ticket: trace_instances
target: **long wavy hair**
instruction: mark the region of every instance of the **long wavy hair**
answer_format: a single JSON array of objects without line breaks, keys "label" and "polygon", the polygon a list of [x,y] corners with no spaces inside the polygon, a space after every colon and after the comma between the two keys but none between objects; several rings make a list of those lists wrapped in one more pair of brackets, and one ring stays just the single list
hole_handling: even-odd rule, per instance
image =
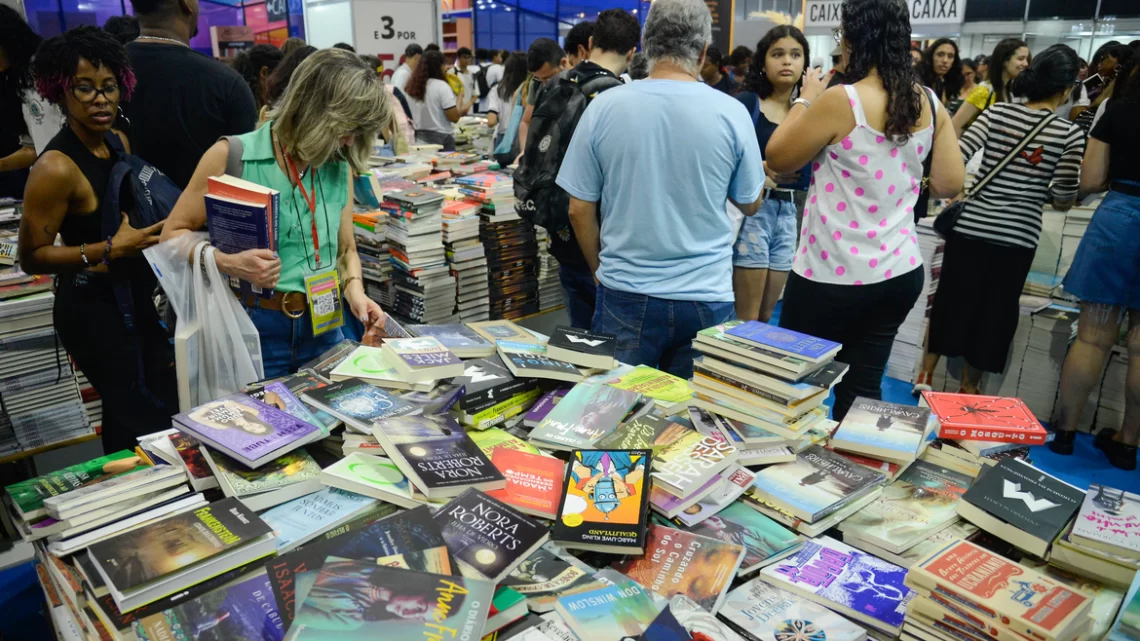
[{"label": "long wavy hair", "polygon": [[526,59],[525,55],[517,55],[510,55],[504,59],[503,66],[504,67],[503,76],[496,88],[500,98],[505,102],[510,101],[515,92],[528,77]]},{"label": "long wavy hair", "polygon": [[987,78],[994,93],[994,103],[1007,102],[1011,99],[1010,86],[1012,80],[1007,83],[1003,78],[1003,74],[1006,64],[1021,47],[1029,48],[1024,41],[1017,38],[1007,38],[1000,41],[995,47],[989,61]]},{"label": "long wavy hair", "polygon": [[425,99],[428,80],[435,79],[446,81],[442,67],[444,63],[444,58],[441,52],[432,50],[424,53],[405,86],[404,93],[411,98],[421,101]]},{"label": "long wavy hair", "polygon": [[[939,38],[924,51],[920,74],[924,85],[934,90],[939,97],[945,96],[949,100],[957,98],[961,91],[964,81],[962,66],[963,65],[958,46],[955,41],[949,38]],[[954,59],[950,68],[944,76],[938,77],[934,70],[934,54],[939,47],[950,44],[954,51]]]},{"label": "long wavy hair", "polygon": [[897,144],[903,144],[908,140],[921,115],[923,97],[915,88],[919,81],[910,53],[911,28],[908,8],[902,0],[844,0],[842,7],[842,30],[849,56],[846,77],[848,84],[864,79],[872,69],[876,70],[887,94],[887,116],[884,133]]},{"label": "long wavy hair", "polygon": [[[743,80],[743,90],[756,93],[763,100],[773,93],[774,89],[765,72],[767,51],[777,42],[781,39],[789,37],[797,41],[803,49],[803,58],[805,69],[810,59],[810,48],[805,36],[799,29],[791,25],[777,25],[769,30],[757,44],[748,71]],[[797,93],[802,83],[802,76],[796,80],[795,90]]]},{"label": "long wavy hair", "polygon": [[[281,145],[292,155],[317,167],[335,159],[345,159],[358,174],[367,171],[373,144],[379,132],[388,128],[393,117],[392,107],[382,80],[376,72],[352,53],[335,48],[316,51],[299,65],[280,100],[268,114]],[[347,147],[341,146],[341,138],[355,135],[353,143]]]}]

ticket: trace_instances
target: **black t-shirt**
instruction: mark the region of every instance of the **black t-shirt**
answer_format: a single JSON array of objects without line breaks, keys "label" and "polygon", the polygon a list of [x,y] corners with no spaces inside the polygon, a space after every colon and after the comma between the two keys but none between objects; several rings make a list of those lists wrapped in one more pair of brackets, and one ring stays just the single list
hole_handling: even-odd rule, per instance
[{"label": "black t-shirt", "polygon": [[1130,101],[1112,98],[1090,136],[1110,145],[1110,163],[1108,175],[1110,181],[1121,180],[1140,181],[1140,159],[1135,152],[1140,146],[1140,123],[1135,119],[1136,105]]},{"label": "black t-shirt", "polygon": [[720,81],[712,85],[713,88],[732,96],[736,91],[737,85],[728,74],[723,74]]},{"label": "black t-shirt", "polygon": [[130,121],[132,152],[155,166],[185,190],[202,155],[222,136],[251,132],[257,123],[257,108],[251,91],[242,76],[229,67],[185,46],[151,43],[131,42],[126,47],[137,82],[131,101],[123,104],[124,113]]}]

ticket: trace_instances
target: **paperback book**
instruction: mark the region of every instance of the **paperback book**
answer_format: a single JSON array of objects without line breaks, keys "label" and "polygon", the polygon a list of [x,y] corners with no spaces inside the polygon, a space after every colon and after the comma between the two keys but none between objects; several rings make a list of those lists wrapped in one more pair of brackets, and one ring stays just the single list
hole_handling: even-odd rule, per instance
[{"label": "paperback book", "polygon": [[134,470],[126,473],[75,489],[70,492],[44,499],[43,504],[50,516],[56,519],[64,520],[121,502],[136,497],[176,486],[186,482],[185,472],[181,468],[165,465]]},{"label": "paperback book", "polygon": [[727,329],[726,334],[732,339],[753,346],[816,363],[821,363],[831,359],[842,347],[839,343],[797,332],[781,327],[757,321],[748,321]]},{"label": "paperback book", "polygon": [[394,513],[398,509],[395,505],[381,502],[374,498],[334,487],[327,488],[298,498],[265,511],[260,516],[275,532],[278,555],[282,554],[339,529],[347,532]]},{"label": "paperback book", "polygon": [[12,504],[21,518],[28,521],[45,516],[47,512],[43,505],[44,498],[59,496],[112,477],[146,467],[135,453],[125,450],[114,453],[71,466],[50,474],[44,475],[10,485],[5,488]]},{"label": "paperback book", "polygon": [[1089,487],[1072,529],[1071,538],[1080,544],[1113,554],[1140,560],[1140,497],[1135,494],[1093,483]]},{"label": "paperback book", "polygon": [[587,374],[587,370],[577,365],[550,356],[546,345],[525,341],[511,341],[501,340],[497,342],[498,352],[507,368],[516,376],[556,380],[575,383],[583,380]]},{"label": "paperback book", "polygon": [[[302,448],[279,457],[253,470],[248,469],[233,459],[219,452],[211,452],[207,447],[203,453],[219,481],[223,494],[239,498],[254,510],[265,509],[320,489],[321,468],[314,458]],[[279,494],[276,500],[270,499],[271,505],[266,505],[265,497],[258,501],[259,495],[264,495],[271,492]]]},{"label": "paperback book", "polygon": [[509,506],[477,490],[470,489],[441,507],[434,517],[450,550],[464,576],[485,579],[496,584],[507,575],[550,537],[549,528]]},{"label": "paperback book", "polygon": [[515,379],[496,354],[489,357],[465,361],[463,375],[451,379],[452,384],[463,386],[464,390],[456,404],[457,409],[469,412],[483,410],[515,395],[535,387],[535,381],[528,379]]},{"label": "paperback book", "polygon": [[930,409],[902,405],[858,397],[832,437],[831,444],[834,448],[900,462],[907,462],[915,459],[925,438]]},{"label": "paperback book", "polygon": [[699,487],[733,463],[738,457],[737,449],[726,441],[703,435],[695,431],[691,431],[664,449],[661,454],[654,458],[652,476],[657,486],[677,496],[682,497]]},{"label": "paperback book", "polygon": [[575,386],[531,433],[530,440],[540,446],[563,450],[592,449],[601,439],[610,434],[642,398],[640,394],[618,389],[607,385],[591,384],[582,384]]},{"label": "paperback book", "polygon": [[134,622],[133,631],[140,641],[156,641],[182,638],[187,632],[194,641],[231,641],[242,639],[265,641],[279,641],[284,638],[286,630],[275,604],[268,578],[264,572],[258,572],[250,576],[245,576],[223,587],[204,594],[165,611],[147,616]]},{"label": "paperback book", "polygon": [[498,428],[491,428],[483,430],[475,430],[468,433],[471,438],[488,457],[493,457],[495,452],[501,450],[511,450],[536,454],[543,454],[540,449],[509,432]]},{"label": "paperback book", "polygon": [[689,641],[693,639],[708,639],[712,641],[744,641],[728,625],[684,595],[678,594],[673,597],[646,631],[644,638],[663,641]]},{"label": "paperback book", "polygon": [[179,426],[199,440],[231,456],[248,467],[255,468],[310,441],[321,433],[320,429],[285,412],[242,394],[236,394],[202,405],[189,411],[175,415],[174,420]]},{"label": "paperback book", "polygon": [[668,599],[677,594],[683,594],[711,613],[716,613],[736,575],[745,553],[743,546],[659,525],[651,525],[649,529],[645,554],[637,557],[628,557],[614,564],[615,569],[630,577],[644,588]]},{"label": "paperback book", "polygon": [[555,601],[560,597],[597,588],[601,585],[593,578],[592,573],[582,562],[564,552],[554,544],[547,543],[536,550],[521,563],[508,575],[501,580],[500,585],[508,587],[527,597],[529,607],[532,611],[541,613],[553,610]]},{"label": "paperback book", "polygon": [[415,383],[405,381],[399,371],[387,363],[382,348],[360,345],[347,358],[332,370],[330,377],[333,381],[343,381],[351,379],[357,379],[378,387],[396,390],[430,391],[434,386],[434,381]]},{"label": "paperback book", "polygon": [[495,346],[493,342],[488,340],[464,324],[446,324],[444,325],[409,325],[405,328],[417,337],[431,337],[436,339],[446,348],[461,358],[485,358],[491,356],[495,353]]},{"label": "paperback book", "polygon": [[561,387],[548,391],[542,395],[527,412],[522,423],[527,427],[532,428],[536,427],[566,394],[570,390]]},{"label": "paperback book", "polygon": [[507,481],[490,460],[453,418],[441,416],[408,416],[383,420],[372,431],[385,452],[417,489],[429,498],[444,498],[458,495],[468,488],[487,490],[503,489]]},{"label": "paperback book", "polygon": [[385,457],[359,453],[352,453],[320,472],[321,481],[326,485],[381,500],[408,509],[417,507],[420,503],[413,498],[413,489],[407,478],[391,460]]},{"label": "paperback book", "polygon": [[188,434],[177,432],[169,436],[169,441],[179,457],[179,461],[186,471],[195,492],[218,487],[218,482],[202,454],[201,443]]},{"label": "paperback book", "polygon": [[282,381],[275,381],[267,384],[258,391],[248,394],[253,398],[287,413],[296,418],[319,428],[327,435],[327,430],[322,422],[318,421],[314,415],[293,393]]},{"label": "paperback book", "polygon": [[551,358],[588,368],[611,369],[618,363],[614,357],[616,349],[616,336],[609,334],[602,334],[565,326],[559,326],[552,332],[547,345],[547,353]]},{"label": "paperback book", "polygon": [[386,361],[397,369],[407,382],[420,382],[454,377],[463,375],[463,364],[459,357],[448,349],[437,339],[430,337],[395,339],[386,340],[382,348]]},{"label": "paperback book", "polygon": [[358,379],[348,379],[324,387],[307,391],[302,397],[304,401],[338,418],[360,433],[369,434],[376,423],[385,419],[419,413],[422,409],[368,383]]},{"label": "paperback book", "polygon": [[602,552],[639,554],[644,552],[648,513],[648,481],[645,474],[651,463],[652,456],[650,450],[576,450],[571,453],[570,468],[563,485],[557,520],[554,522],[552,539],[564,547]]},{"label": "paperback book", "polygon": [[596,445],[600,449],[650,449],[657,454],[692,430],[689,426],[670,418],[665,418],[652,413],[635,417],[621,424],[607,436],[599,440]]},{"label": "paperback book", "polygon": [[796,461],[769,466],[759,471],[754,484],[756,492],[764,499],[790,514],[811,523],[818,521],[852,503],[878,487],[885,478],[882,474],[859,465],[818,445],[812,445],[796,456]]},{"label": "paperback book", "polygon": [[720,616],[729,623],[749,641],[868,641],[867,631],[841,616],[816,603],[773,586],[757,578],[732,590],[719,612]]},{"label": "paperback book", "polygon": [[556,610],[580,639],[591,639],[640,638],[656,617],[660,609],[642,587],[632,580],[626,582],[560,598],[556,604]]},{"label": "paperback book", "polygon": [[688,532],[742,546],[746,549],[737,575],[744,576],[791,554],[803,544],[804,537],[795,533],[763,514],[738,501],[732,503],[716,514],[686,528]]},{"label": "paperback book", "polygon": [[492,343],[502,340],[514,341],[537,342],[534,336],[524,329],[509,320],[497,320],[467,323],[468,327]]},{"label": "paperback book", "polygon": [[750,489],[755,479],[755,473],[735,463],[719,475],[720,480],[709,494],[702,498],[694,505],[673,517],[673,521],[677,526],[686,527],[695,525],[719,512],[735,502],[746,491]]},{"label": "paperback book", "polygon": [[486,494],[527,514],[549,520],[556,518],[565,472],[565,464],[558,458],[516,450],[503,448],[491,454],[492,464],[502,473],[506,480],[506,487],[500,490],[490,490]]}]

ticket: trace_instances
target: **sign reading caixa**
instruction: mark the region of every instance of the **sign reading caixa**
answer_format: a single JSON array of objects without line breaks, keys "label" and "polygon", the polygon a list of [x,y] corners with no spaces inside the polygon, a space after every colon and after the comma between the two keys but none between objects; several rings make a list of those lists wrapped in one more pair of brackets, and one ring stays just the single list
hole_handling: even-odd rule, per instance
[{"label": "sign reading caixa", "polygon": [[[966,0],[905,0],[910,12],[912,26],[956,24],[962,23],[964,16]],[[805,27],[840,27],[842,0],[807,0]]]}]

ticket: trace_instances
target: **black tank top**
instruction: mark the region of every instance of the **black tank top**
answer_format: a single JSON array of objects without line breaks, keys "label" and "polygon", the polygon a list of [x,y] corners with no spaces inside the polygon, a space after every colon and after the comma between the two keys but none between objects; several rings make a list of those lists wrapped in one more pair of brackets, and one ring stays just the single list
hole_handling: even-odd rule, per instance
[{"label": "black tank top", "polygon": [[66,126],[53,138],[45,148],[45,152],[52,150],[65,154],[76,164],[91,186],[97,201],[96,209],[89,213],[65,215],[59,231],[66,246],[78,246],[85,243],[92,244],[104,241],[102,230],[102,204],[112,168],[116,161],[114,154],[108,159],[102,159],[95,156],[78,137],[70,126]]}]

